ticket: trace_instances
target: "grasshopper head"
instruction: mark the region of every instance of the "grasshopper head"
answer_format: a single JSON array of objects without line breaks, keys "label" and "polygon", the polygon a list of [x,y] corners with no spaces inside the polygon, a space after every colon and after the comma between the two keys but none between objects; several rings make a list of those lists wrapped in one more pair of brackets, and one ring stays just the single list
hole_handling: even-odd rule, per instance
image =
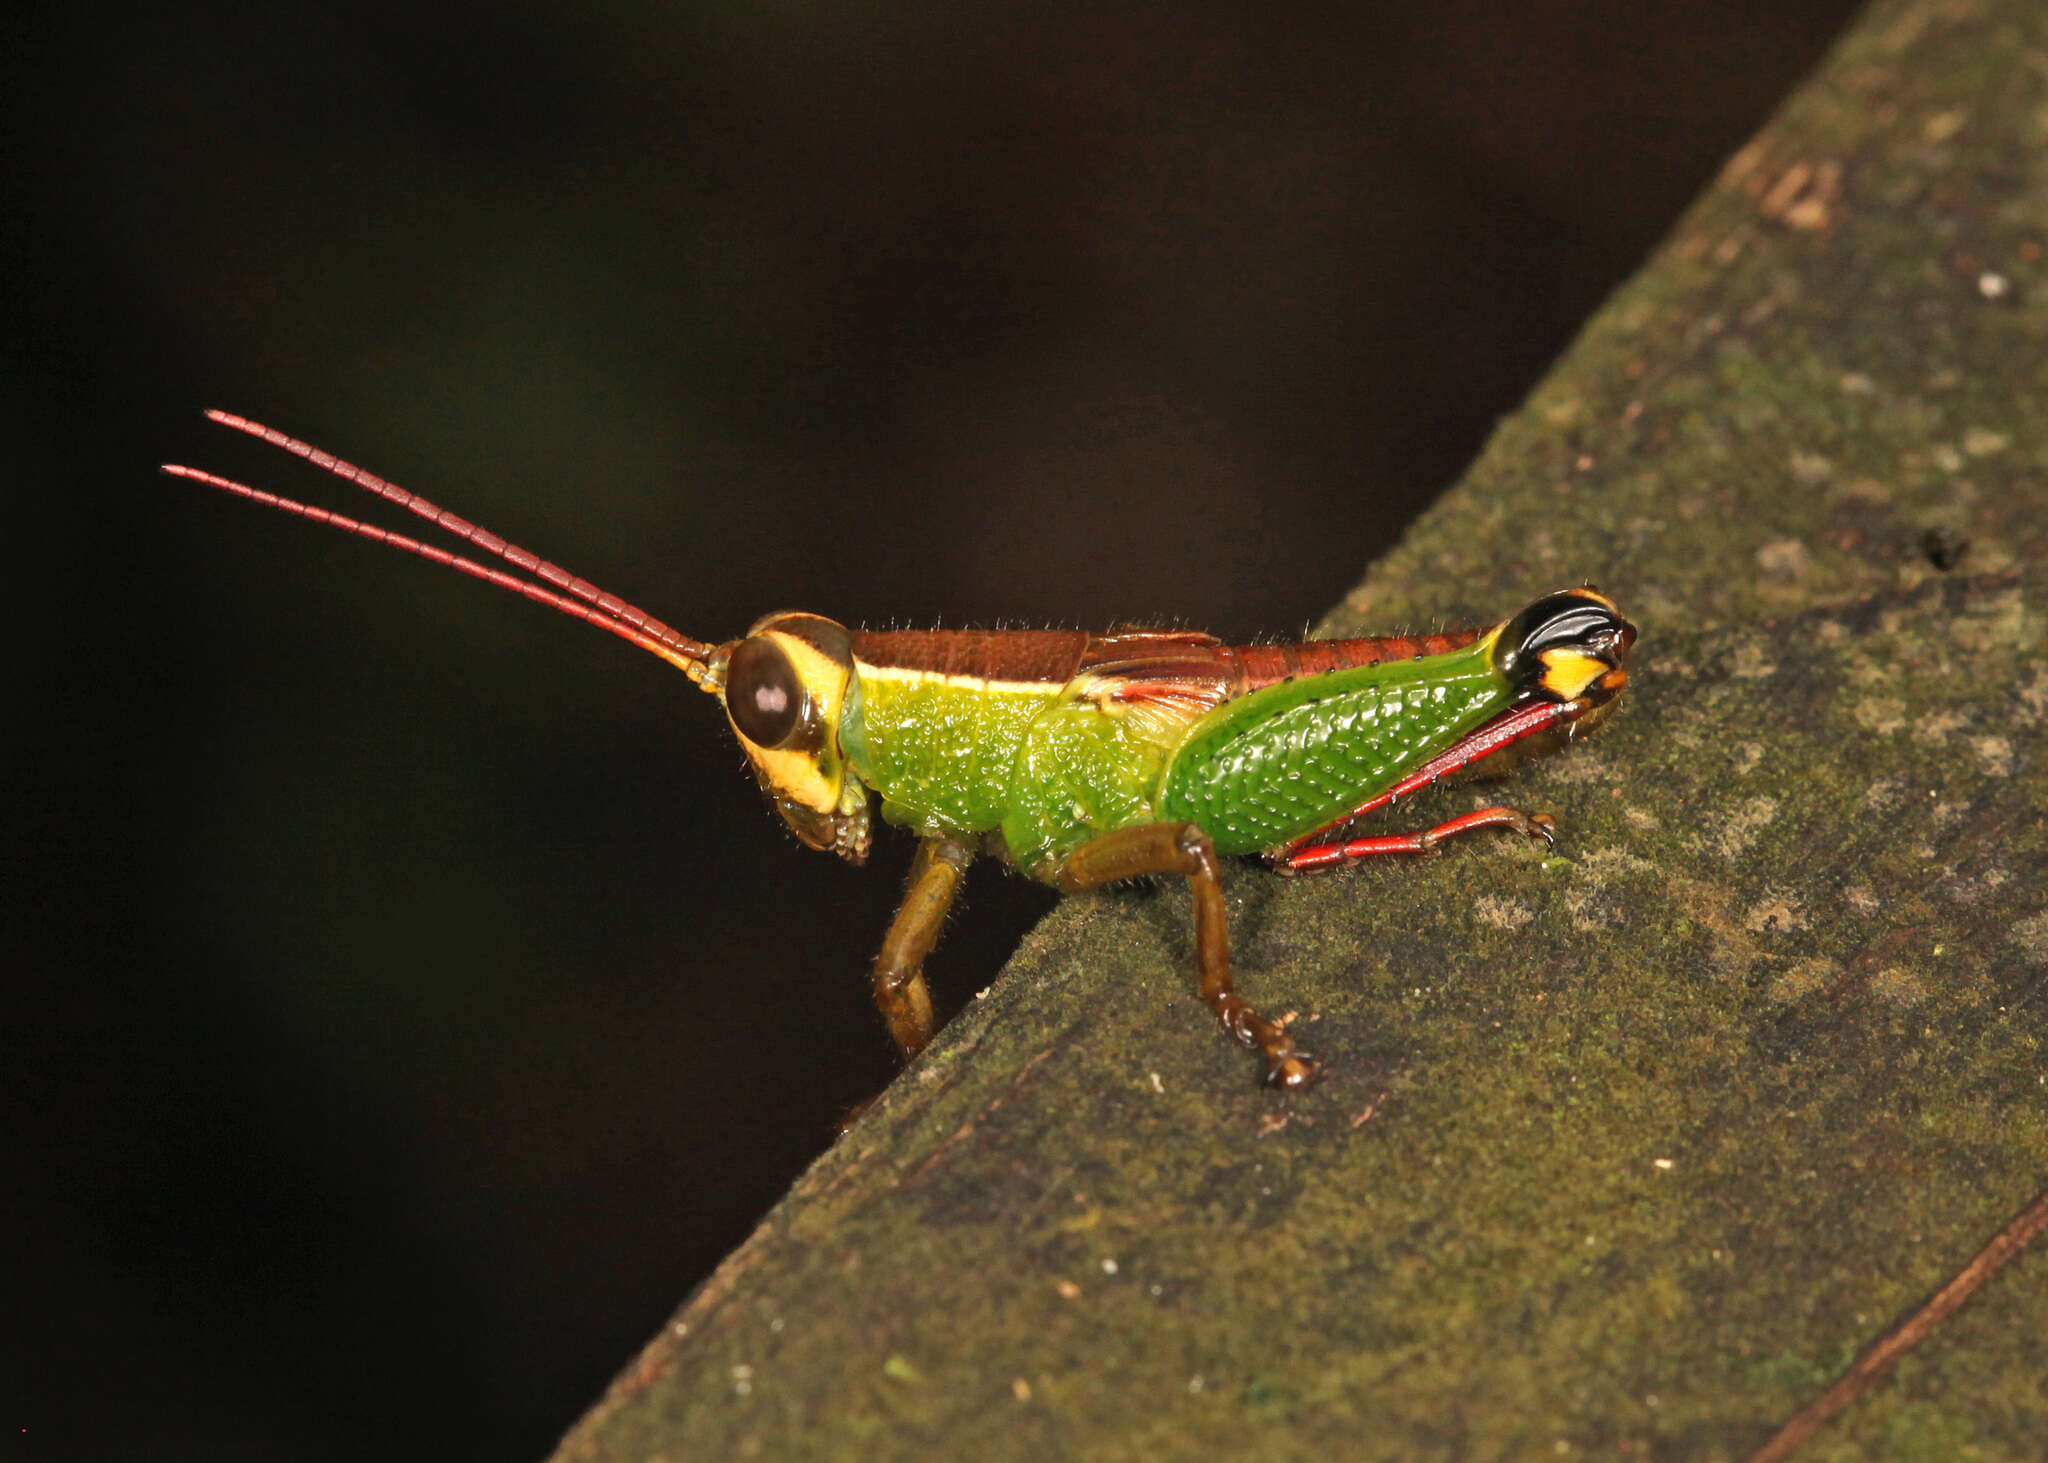
[{"label": "grasshopper head", "polygon": [[1499,630],[1495,643],[1496,664],[1520,695],[1580,705],[1577,730],[1584,732],[1606,719],[1627,683],[1626,657],[1637,635],[1634,627],[1622,616],[1613,602],[1590,586],[1550,594],[1528,606]]},{"label": "grasshopper head", "polygon": [[757,621],[744,638],[714,650],[703,685],[717,693],[765,792],[788,825],[808,847],[836,852],[855,864],[866,860],[871,833],[868,797],[858,780],[849,780],[838,740],[839,724],[853,670],[850,630],[830,619],[798,612],[780,612]]}]

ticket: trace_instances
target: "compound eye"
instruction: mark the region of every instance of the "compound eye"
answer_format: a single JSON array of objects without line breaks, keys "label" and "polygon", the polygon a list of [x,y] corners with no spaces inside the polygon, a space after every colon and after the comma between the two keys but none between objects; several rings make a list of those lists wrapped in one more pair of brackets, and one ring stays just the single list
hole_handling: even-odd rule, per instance
[{"label": "compound eye", "polygon": [[1618,635],[1619,618],[1602,606],[1583,602],[1561,604],[1531,628],[1520,648],[1525,655],[1556,647],[1569,647],[1592,651],[1610,647]]},{"label": "compound eye", "polygon": [[1569,648],[1596,655],[1610,654],[1629,632],[1627,623],[1608,604],[1584,591],[1565,591],[1545,597],[1524,609],[1503,629],[1500,639],[1501,669],[1509,675],[1539,674],[1544,651]]},{"label": "compound eye", "polygon": [[767,749],[779,748],[791,740],[806,721],[806,696],[795,667],[783,649],[768,637],[756,636],[745,639],[733,649],[728,664],[725,697],[727,712],[741,735],[754,745]]}]

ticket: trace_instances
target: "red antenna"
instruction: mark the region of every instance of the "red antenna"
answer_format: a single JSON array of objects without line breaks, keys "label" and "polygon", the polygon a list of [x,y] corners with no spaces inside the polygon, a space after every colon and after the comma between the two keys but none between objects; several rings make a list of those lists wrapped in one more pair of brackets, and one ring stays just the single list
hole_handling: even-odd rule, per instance
[{"label": "red antenna", "polygon": [[674,664],[701,685],[712,646],[681,634],[628,602],[402,488],[318,448],[249,419],[219,410],[208,410],[207,418],[284,450],[413,513],[470,544],[566,592],[566,596],[517,575],[394,532],[194,468],[164,464],[163,473],[205,484],[261,505],[381,543],[503,588],[610,632]]}]

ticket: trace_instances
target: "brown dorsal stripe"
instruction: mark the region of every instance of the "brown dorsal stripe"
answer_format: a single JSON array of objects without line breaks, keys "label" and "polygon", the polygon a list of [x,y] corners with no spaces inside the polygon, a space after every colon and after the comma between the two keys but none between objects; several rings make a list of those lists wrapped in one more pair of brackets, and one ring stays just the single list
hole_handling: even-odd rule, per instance
[{"label": "brown dorsal stripe", "polygon": [[1074,676],[1090,638],[1086,632],[1061,630],[911,630],[903,631],[857,631],[852,639],[855,659],[872,666],[993,680],[1064,685]]},{"label": "brown dorsal stripe", "polygon": [[1470,645],[1492,629],[1488,627],[1421,636],[1364,637],[1235,647],[1248,690],[1298,677],[1392,661],[1442,654]]},{"label": "brown dorsal stripe", "polygon": [[1145,679],[1219,680],[1229,696],[1296,677],[1457,650],[1490,632],[1491,627],[1429,635],[1320,640],[1223,648],[1205,636],[1183,632],[1131,632],[1099,638],[1073,630],[1011,630],[855,631],[852,650],[857,660],[872,666],[988,680],[1065,685],[1084,667],[1111,675],[1143,673]]}]

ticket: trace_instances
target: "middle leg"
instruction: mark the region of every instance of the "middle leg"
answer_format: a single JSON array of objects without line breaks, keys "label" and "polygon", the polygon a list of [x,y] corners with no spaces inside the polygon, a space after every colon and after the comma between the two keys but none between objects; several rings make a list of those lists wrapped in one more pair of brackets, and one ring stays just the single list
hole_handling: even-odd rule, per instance
[{"label": "middle leg", "polygon": [[934,1013],[922,965],[937,941],[974,852],[962,839],[940,836],[922,840],[912,865],[904,897],[873,965],[874,1000],[906,1061],[916,1056],[928,1042],[934,1030]]}]

